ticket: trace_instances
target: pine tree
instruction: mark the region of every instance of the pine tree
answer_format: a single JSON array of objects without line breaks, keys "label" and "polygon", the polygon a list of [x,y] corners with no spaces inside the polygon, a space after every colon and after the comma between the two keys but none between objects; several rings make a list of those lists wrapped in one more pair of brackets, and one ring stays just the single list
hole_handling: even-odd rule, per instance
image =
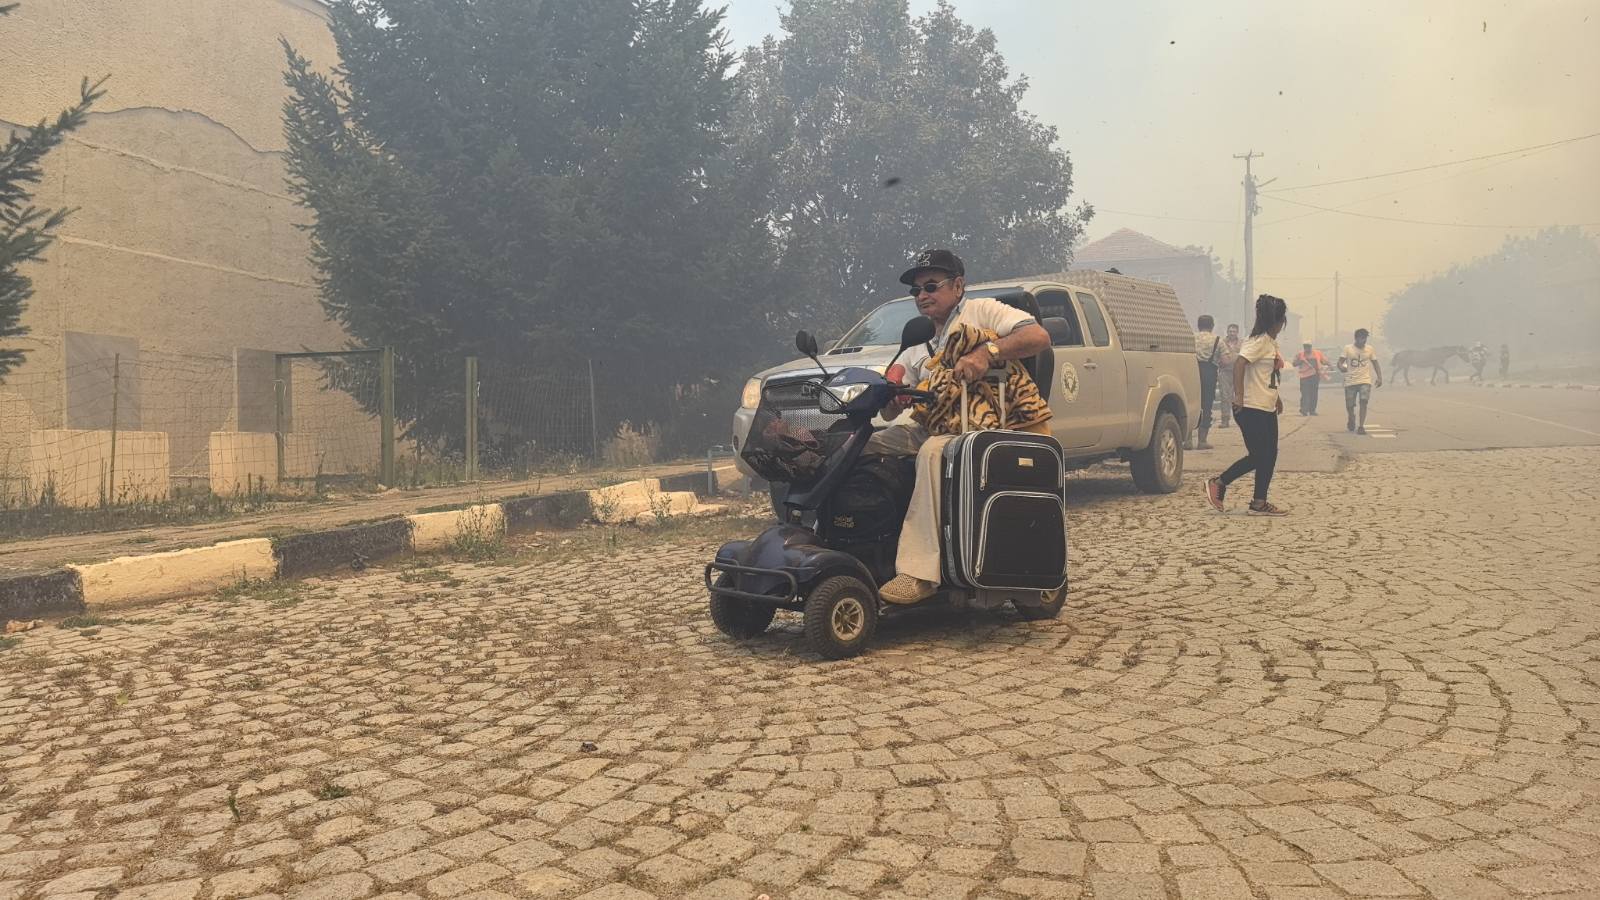
[{"label": "pine tree", "polygon": [[[0,343],[26,336],[28,329],[20,323],[22,314],[33,292],[32,280],[20,270],[23,263],[40,260],[54,238],[54,233],[70,215],[71,209],[46,209],[32,205],[32,187],[42,179],[42,161],[49,151],[61,143],[67,133],[83,125],[92,103],[102,95],[104,78],[97,82],[82,81],[79,102],[58,115],[53,122],[47,119],[24,131],[10,135],[0,152]],[[0,345],[0,379],[23,362],[25,350]],[[0,17],[9,14],[18,4],[0,5]]]}]

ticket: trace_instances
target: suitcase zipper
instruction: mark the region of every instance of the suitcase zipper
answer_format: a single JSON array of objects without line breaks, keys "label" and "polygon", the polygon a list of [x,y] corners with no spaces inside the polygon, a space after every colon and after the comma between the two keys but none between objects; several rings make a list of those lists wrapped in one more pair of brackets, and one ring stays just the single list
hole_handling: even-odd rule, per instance
[{"label": "suitcase zipper", "polygon": [[[1029,449],[1048,449],[1039,444],[1016,441],[997,441],[986,448],[982,457],[979,490],[987,489],[989,468],[989,456],[996,448],[1009,446],[1014,447],[1021,447]],[[1063,473],[1062,478],[1058,478],[1058,482],[1064,480],[1064,464],[1059,455],[1056,455],[1057,471]]]}]

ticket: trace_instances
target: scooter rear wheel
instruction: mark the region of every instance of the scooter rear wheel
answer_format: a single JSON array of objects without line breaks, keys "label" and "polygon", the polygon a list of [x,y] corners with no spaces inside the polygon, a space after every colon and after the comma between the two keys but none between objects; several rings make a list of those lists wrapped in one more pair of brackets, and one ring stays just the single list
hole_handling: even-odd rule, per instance
[{"label": "scooter rear wheel", "polygon": [[807,598],[803,615],[804,628],[810,645],[821,655],[830,659],[844,659],[859,655],[870,642],[877,628],[878,614],[876,591],[858,577],[843,575],[826,578],[812,590]]},{"label": "scooter rear wheel", "polygon": [[1056,592],[1041,592],[1042,597],[1039,603],[1025,603],[1013,601],[1013,605],[1022,619],[1030,621],[1039,621],[1056,619],[1064,606],[1068,591],[1067,585],[1063,584]]},{"label": "scooter rear wheel", "polygon": [[718,575],[710,597],[710,614],[714,623],[722,633],[736,639],[743,640],[757,637],[766,631],[775,616],[776,607],[768,604],[761,604],[718,593],[715,587],[732,587],[732,578],[725,572]]}]

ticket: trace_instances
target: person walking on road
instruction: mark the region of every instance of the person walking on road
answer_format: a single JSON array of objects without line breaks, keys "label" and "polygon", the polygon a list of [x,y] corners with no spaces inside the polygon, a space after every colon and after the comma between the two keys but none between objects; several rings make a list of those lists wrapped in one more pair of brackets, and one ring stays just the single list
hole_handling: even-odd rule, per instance
[{"label": "person walking on road", "polygon": [[1221,337],[1214,334],[1214,319],[1210,314],[1198,316],[1197,325],[1198,329],[1194,336],[1196,357],[1198,363],[1201,386],[1201,407],[1197,443],[1188,449],[1208,450],[1213,448],[1206,440],[1213,421],[1213,413],[1218,377],[1217,363],[1221,348]]},{"label": "person walking on road", "polygon": [[1482,384],[1484,370],[1489,359],[1489,349],[1479,340],[1469,351],[1468,359],[1474,371],[1469,381]]},{"label": "person walking on road", "polygon": [[[1345,401],[1347,412],[1347,430],[1366,436],[1365,426],[1371,390],[1382,386],[1383,380],[1376,352],[1367,342],[1369,331],[1362,327],[1354,333],[1354,343],[1345,347],[1338,362],[1338,369],[1345,374]],[[1359,424],[1356,408],[1359,401]]]},{"label": "person walking on road", "polygon": [[1283,408],[1279,390],[1281,371],[1286,366],[1275,340],[1287,323],[1287,305],[1281,298],[1263,294],[1256,300],[1256,318],[1248,340],[1242,345],[1231,374],[1235,395],[1233,410],[1248,452],[1219,476],[1206,480],[1205,487],[1207,503],[1219,511],[1224,510],[1226,491],[1231,484],[1246,473],[1255,471],[1254,494],[1247,511],[1252,515],[1285,516],[1288,511],[1269,502],[1268,492],[1278,456],[1279,417]]},{"label": "person walking on road", "polygon": [[1229,324],[1224,338],[1220,346],[1217,365],[1218,377],[1218,409],[1220,421],[1216,427],[1227,429],[1231,427],[1232,413],[1234,398],[1232,372],[1234,364],[1242,345],[1238,324]]},{"label": "person walking on road", "polygon": [[1502,379],[1508,377],[1510,361],[1510,353],[1508,344],[1502,343],[1499,353],[1499,374]]},{"label": "person walking on road", "polygon": [[1328,366],[1326,358],[1320,351],[1313,348],[1312,342],[1306,341],[1294,361],[1299,376],[1300,398],[1300,407],[1299,412],[1300,416],[1316,415],[1320,384],[1328,378],[1327,371]]}]

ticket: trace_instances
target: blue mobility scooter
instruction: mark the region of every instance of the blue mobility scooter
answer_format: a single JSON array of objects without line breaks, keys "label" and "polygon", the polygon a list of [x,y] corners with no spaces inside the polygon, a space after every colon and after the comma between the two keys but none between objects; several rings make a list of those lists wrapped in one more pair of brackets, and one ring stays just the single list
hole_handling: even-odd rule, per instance
[{"label": "blue mobility scooter", "polygon": [[[837,660],[857,655],[870,644],[881,615],[891,607],[878,596],[878,587],[895,576],[894,558],[915,475],[914,459],[864,455],[877,416],[899,395],[923,403],[936,401],[931,394],[892,382],[875,370],[850,366],[829,375],[819,358],[816,339],[804,330],[797,335],[796,348],[817,362],[821,375],[805,385],[821,412],[838,418],[819,434],[787,421],[764,394],[740,454],[753,471],[771,483],[778,521],[755,539],[725,543],[704,570],[712,620],[722,632],[736,639],[751,639],[765,632],[780,608],[801,612],[807,641],[821,656]],[[1065,468],[1060,445],[1050,436],[1017,431],[989,430],[965,433],[946,444],[940,464],[942,581],[939,592],[916,606],[940,602],[981,609],[1012,605],[1024,619],[1056,618],[1067,594],[1067,535],[1065,513]],[[936,329],[931,319],[918,316],[905,324],[895,361],[910,347],[928,344]]]}]

